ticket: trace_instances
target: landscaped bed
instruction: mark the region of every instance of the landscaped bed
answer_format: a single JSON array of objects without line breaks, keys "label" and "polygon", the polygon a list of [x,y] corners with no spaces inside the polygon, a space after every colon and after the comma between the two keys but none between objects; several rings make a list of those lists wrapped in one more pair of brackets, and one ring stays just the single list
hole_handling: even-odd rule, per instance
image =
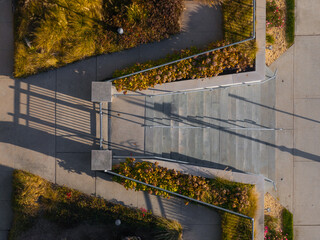
[{"label": "landscaped bed", "polygon": [[[220,50],[213,51],[207,54],[181,61],[162,67],[128,77],[118,79],[114,81],[115,86],[118,91],[134,91],[147,89],[156,85],[177,80],[194,79],[198,79],[217,76],[220,74],[233,73],[250,70],[254,68],[256,53],[257,49],[255,40],[250,41]],[[225,0],[222,4],[223,21],[224,41],[214,42],[201,49],[193,47],[169,55],[165,58],[154,61],[149,61],[142,64],[138,63],[132,66],[115,72],[113,77],[120,77],[128,74],[133,73],[183,58],[229,44],[250,38],[253,33],[253,7],[252,0],[241,0],[237,1],[231,0]]]},{"label": "landscaped bed", "polygon": [[[14,217],[13,224],[10,231],[9,239],[32,239],[36,240],[49,239],[122,239],[129,236],[138,236],[142,239],[169,239],[176,240],[181,239],[182,230],[181,225],[177,222],[153,215],[144,209],[135,209],[126,207],[119,204],[114,204],[99,198],[87,195],[75,190],[53,184],[35,175],[22,171],[15,170],[13,174],[13,203]],[[114,225],[117,219],[121,220],[121,226]]]},{"label": "landscaped bed", "polygon": [[270,193],[266,193],[264,198],[265,202],[265,221],[264,240],[293,240],[293,217],[292,213],[280,204]]},{"label": "landscaped bed", "polygon": [[[134,159],[127,159],[126,162],[122,163],[114,167],[114,171],[120,174],[176,193],[205,202],[246,215],[250,217],[254,218],[257,206],[257,198],[253,185],[232,182],[219,178],[213,179],[183,174],[181,172],[161,167],[156,163],[146,162],[139,162]],[[222,223],[222,239],[250,239],[251,235],[251,224],[250,220],[227,213],[221,211]],[[127,189],[141,190],[165,197],[170,198],[169,194],[135,182],[119,177],[114,177],[114,180],[122,184]]]},{"label": "landscaped bed", "polygon": [[[14,73],[15,77],[23,77],[70,63],[93,55],[114,52],[134,47],[140,44],[160,40],[180,31],[180,24],[179,20],[183,7],[183,0],[169,0],[150,1],[146,0],[106,1],[97,0],[91,1],[79,0],[75,1],[57,0],[33,0],[29,1],[19,0],[15,16],[15,66]],[[119,91],[140,90],[167,82],[184,79],[211,77],[221,74],[252,70],[254,66],[256,47],[255,40],[220,51],[212,52],[205,56],[184,61],[144,74],[118,80],[114,83]],[[222,5],[224,37],[223,41],[212,43],[200,49],[192,48],[172,54],[166,58],[137,65],[115,72],[114,77],[133,72],[187,56],[209,49],[248,38],[252,35],[253,6],[251,0],[224,0]],[[207,0],[194,0],[206,4],[219,4],[220,0],[213,1]],[[120,36],[116,30],[121,26],[124,30],[124,34]]]},{"label": "landscaped bed", "polygon": [[[15,77],[22,77],[33,74],[52,68],[56,68],[75,61],[94,55],[115,52],[134,47],[140,44],[156,41],[166,38],[180,31],[180,26],[179,19],[182,12],[183,0],[160,0],[156,1],[142,0],[123,0],[125,1],[111,0],[106,1],[98,0],[78,0],[74,1],[62,0],[18,0],[16,5],[15,20],[15,64],[14,73]],[[120,36],[116,29],[121,27],[124,31],[124,34]]]},{"label": "landscaped bed", "polygon": [[[266,52],[266,64],[269,66],[287,50],[294,42],[294,27],[295,23],[294,8],[295,0],[268,0],[266,3],[266,43],[267,47]],[[269,49],[271,45],[273,49]]]},{"label": "landscaped bed", "polygon": [[[201,56],[194,58],[180,61],[176,63],[131,76],[131,77],[122,78],[114,81],[115,86],[118,91],[133,91],[147,89],[150,87],[154,87],[155,85],[178,80],[189,79],[198,79],[217,76],[222,73],[226,72],[233,73],[237,73],[254,67],[255,54],[256,52],[255,41],[244,43],[226,48],[222,50],[217,50]],[[192,48],[180,51],[179,53],[168,55],[166,58],[141,64],[136,64],[123,70],[119,70],[114,73],[114,77],[121,76],[142,70],[195,54],[221,46],[228,44],[224,42],[216,42],[211,44],[205,49]]]}]

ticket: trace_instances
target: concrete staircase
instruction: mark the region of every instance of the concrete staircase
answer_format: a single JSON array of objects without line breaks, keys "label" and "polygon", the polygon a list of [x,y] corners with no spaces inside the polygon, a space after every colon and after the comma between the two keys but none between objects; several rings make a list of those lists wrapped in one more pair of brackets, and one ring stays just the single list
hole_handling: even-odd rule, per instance
[{"label": "concrete staircase", "polygon": [[263,130],[257,130],[257,128],[275,128],[274,100],[275,86],[274,80],[260,85],[232,87],[199,92],[161,96],[146,97],[145,124],[145,153],[189,162],[205,166],[210,166],[223,169],[227,166],[242,171],[261,174],[271,179],[275,179],[275,131]]}]

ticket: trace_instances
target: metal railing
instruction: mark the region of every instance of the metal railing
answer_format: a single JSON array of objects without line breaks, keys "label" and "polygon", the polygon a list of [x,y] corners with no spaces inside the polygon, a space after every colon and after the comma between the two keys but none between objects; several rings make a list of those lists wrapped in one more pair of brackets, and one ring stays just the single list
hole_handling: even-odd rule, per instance
[{"label": "metal railing", "polygon": [[[216,129],[216,128],[208,126],[180,126],[162,125],[142,125],[143,127],[152,128],[163,128],[182,129],[207,129],[212,128]],[[261,128],[237,127],[219,127],[220,130],[239,130],[258,131],[273,131],[284,130],[281,128],[267,128],[259,127]]]},{"label": "metal railing", "polygon": [[[183,164],[187,165],[191,165],[200,167],[204,167],[202,166],[197,164],[184,161],[167,158],[156,156],[149,155],[151,156],[146,155],[144,156],[113,156],[113,159],[125,159],[129,158],[142,159],[152,159],[169,162]],[[275,182],[269,178],[266,177],[260,174],[253,173],[244,171],[239,171],[245,174],[257,176],[260,176],[264,178],[264,181],[272,183],[275,190],[275,191],[277,190]]]},{"label": "metal railing", "polygon": [[193,202],[221,211],[227,213],[249,220],[251,224],[251,239],[254,240],[254,218],[252,218],[243,214],[238,213],[215,205],[211,204],[192,198],[164,189],[135,179],[116,173],[110,170],[105,170],[104,172],[106,173],[114,176],[123,178],[146,186],[149,187],[162,191],[174,196]]},{"label": "metal railing", "polygon": [[101,151],[103,148],[103,140],[104,142],[103,135],[103,115],[102,106],[102,102],[99,103],[99,107],[100,123],[100,138],[99,145]]},{"label": "metal railing", "polygon": [[276,78],[277,74],[277,70],[276,70],[273,75],[274,76],[268,77],[264,80],[261,80],[246,82],[235,83],[222,85],[209,87],[199,88],[197,89],[172,91],[164,93],[158,94],[145,94],[141,93],[137,94],[125,94],[127,95],[119,94],[113,94],[114,97],[125,96],[125,97],[129,96],[144,97],[150,97],[150,98],[158,96],[160,97],[162,96],[175,95],[191,93],[197,92],[208,91],[212,91],[218,89],[225,89],[233,87],[246,86],[251,86],[265,83]]},{"label": "metal railing", "polygon": [[253,25],[252,36],[246,39],[220,47],[219,47],[202,52],[186,57],[172,61],[142,70],[132,73],[117,77],[111,79],[103,80],[108,82],[112,82],[116,80],[132,76],[162,67],[166,66],[185,60],[204,55],[211,52],[219,50],[236,45],[253,40],[256,38],[256,25],[255,27],[256,21],[256,0],[252,1],[253,14],[252,25]]}]

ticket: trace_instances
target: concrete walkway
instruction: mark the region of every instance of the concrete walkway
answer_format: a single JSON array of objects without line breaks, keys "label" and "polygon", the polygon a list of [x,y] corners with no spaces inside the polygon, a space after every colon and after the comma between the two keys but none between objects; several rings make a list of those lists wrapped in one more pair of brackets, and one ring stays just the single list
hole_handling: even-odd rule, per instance
[{"label": "concrete walkway", "polygon": [[[0,0],[0,154],[0,240],[6,240],[12,219],[11,200],[11,182],[13,169],[23,169],[43,177],[57,184],[63,184],[89,194],[98,195],[110,200],[116,200],[135,207],[144,207],[164,216],[179,220],[185,228],[184,237],[191,240],[199,237],[203,239],[220,239],[220,219],[217,213],[195,205],[184,206],[183,202],[176,199],[169,201],[140,192],[127,191],[119,184],[111,182],[109,178],[104,175],[91,171],[90,151],[99,147],[97,138],[99,133],[98,124],[97,106],[91,102],[91,82],[111,76],[113,71],[126,65],[154,57],[158,54],[166,54],[164,50],[165,43],[159,43],[162,48],[155,47],[158,43],[143,46],[137,49],[105,56],[94,57],[62,68],[19,80],[12,78],[13,66],[13,22],[10,0]],[[183,36],[194,41],[191,45],[206,44],[202,41],[212,41],[223,36],[221,30],[215,28],[221,19],[221,13],[213,8],[200,7],[188,2],[190,12],[184,18],[189,21],[182,34],[166,41],[171,44],[167,50],[177,49],[182,43],[191,44],[181,40]],[[204,20],[210,23],[205,29],[198,26]],[[143,47],[147,52],[141,51]]]},{"label": "concrete walkway", "polygon": [[320,231],[320,190],[319,186],[320,178],[320,110],[319,106],[320,102],[320,17],[320,2],[316,0],[296,0],[296,33],[295,44],[271,66],[274,69],[278,68],[278,75],[276,89],[276,112],[277,126],[286,129],[277,133],[276,144],[282,147],[276,151],[276,178],[278,190],[272,194],[279,198],[281,203],[293,212],[294,218],[294,225],[295,239],[302,240],[315,240],[319,239]]},{"label": "concrete walkway", "polygon": [[[11,13],[11,1],[0,1],[0,85],[1,91],[0,118],[1,123],[3,122],[10,121],[11,117],[6,114],[11,109],[14,104],[13,99],[13,90],[7,87],[12,83],[11,75],[13,68],[13,21]],[[7,239],[8,231],[11,226],[12,213],[11,208],[11,194],[12,190],[11,188],[12,170],[13,172],[11,153],[13,150],[11,145],[1,142],[0,145],[0,240],[4,240]],[[10,128],[0,124],[0,135],[5,135],[8,139],[12,138],[12,133],[13,127]]]},{"label": "concrete walkway", "polygon": [[273,110],[274,104],[275,80],[264,83],[250,86],[237,86],[224,89],[215,89],[211,91],[202,91],[190,93],[148,97],[122,96],[116,97],[110,105],[111,134],[109,133],[109,143],[114,155],[152,155],[190,162],[197,165],[203,165],[221,169],[228,167],[246,172],[261,174],[271,179],[275,178],[275,147],[275,130],[265,130],[275,128],[275,114]]}]

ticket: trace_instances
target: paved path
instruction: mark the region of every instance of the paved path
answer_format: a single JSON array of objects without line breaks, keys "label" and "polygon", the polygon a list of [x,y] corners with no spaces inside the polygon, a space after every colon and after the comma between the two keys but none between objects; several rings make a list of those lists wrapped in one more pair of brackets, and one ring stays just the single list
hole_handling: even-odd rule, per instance
[{"label": "paved path", "polygon": [[[6,114],[11,109],[14,104],[13,99],[13,90],[7,87],[12,83],[12,80],[7,76],[11,74],[13,67],[13,20],[11,14],[11,4],[7,3],[11,1],[0,1],[0,75],[1,101],[3,101],[0,105],[0,121],[10,121],[11,117]],[[12,166],[12,160],[10,156],[12,151],[12,146],[9,144],[3,144],[1,141],[0,146],[0,240],[4,240],[7,239],[8,231],[11,226],[12,213],[11,208],[11,196],[12,188],[11,190]],[[12,138],[12,131],[13,127],[10,128],[0,124],[0,135],[6,135],[7,138]]]},{"label": "paved path", "polygon": [[[220,235],[220,220],[216,212],[193,205],[185,207],[182,201],[168,201],[139,192],[128,192],[121,186],[112,182],[104,176],[90,170],[90,150],[98,148],[98,116],[96,112],[96,105],[90,102],[91,94],[91,82],[111,76],[114,69],[123,66],[154,57],[158,54],[164,54],[164,43],[159,43],[162,47],[156,48],[157,44],[143,46],[137,50],[131,50],[107,56],[94,57],[65,67],[20,80],[14,79],[12,75],[13,67],[13,23],[10,0],[0,0],[0,154],[0,240],[7,239],[7,235],[11,225],[12,215],[11,206],[11,181],[13,169],[23,169],[39,175],[57,184],[64,184],[90,194],[96,194],[111,200],[115,199],[136,207],[145,207],[157,213],[180,221],[186,226],[185,239],[195,239],[195,235],[200,235],[202,239],[215,235],[218,240]],[[212,22],[219,21],[221,14],[213,8],[198,7],[190,4],[189,23],[185,28],[185,32],[166,41],[171,44],[167,50],[177,49],[182,44],[191,44],[182,40],[183,36],[192,38],[194,44],[204,44],[209,38],[214,37],[211,41],[222,36],[221,32]],[[199,28],[201,21],[206,19],[211,24]]]},{"label": "paved path", "polygon": [[276,142],[281,148],[276,151],[276,178],[278,190],[274,195],[280,199],[281,203],[292,211],[294,215],[294,223],[295,239],[302,240],[315,240],[319,239],[320,231],[320,190],[319,186],[320,178],[320,110],[319,106],[320,102],[320,17],[320,2],[316,0],[296,0],[296,36],[294,45],[272,65],[272,68],[278,68],[278,74],[276,92],[276,112],[277,126],[286,129],[278,133]]}]

